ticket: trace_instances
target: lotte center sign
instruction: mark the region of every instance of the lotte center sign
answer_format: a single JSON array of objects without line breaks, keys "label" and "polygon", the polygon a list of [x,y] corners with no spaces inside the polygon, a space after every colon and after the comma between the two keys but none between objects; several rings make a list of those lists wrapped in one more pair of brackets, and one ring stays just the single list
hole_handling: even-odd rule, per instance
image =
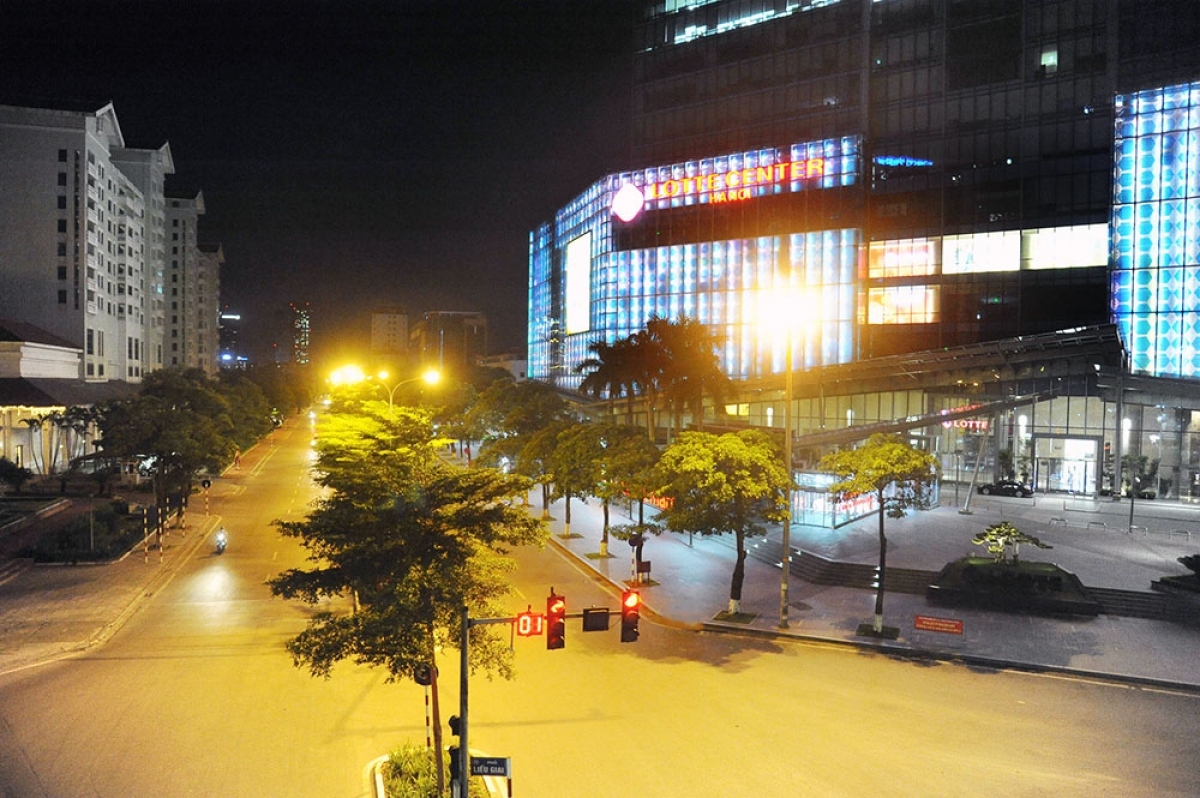
[{"label": "lotte center sign", "polygon": [[788,148],[757,150],[702,159],[619,175],[620,187],[614,194],[611,212],[624,222],[631,222],[645,209],[657,209],[699,204],[717,204],[809,189],[852,185],[857,181],[861,147],[861,137],[852,136],[795,144]]}]

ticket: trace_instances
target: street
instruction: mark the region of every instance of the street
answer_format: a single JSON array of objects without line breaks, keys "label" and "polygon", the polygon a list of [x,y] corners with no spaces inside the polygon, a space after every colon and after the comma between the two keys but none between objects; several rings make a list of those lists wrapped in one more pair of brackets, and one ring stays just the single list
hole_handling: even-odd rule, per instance
[{"label": "street", "polygon": [[[617,629],[584,634],[577,619],[568,620],[565,650],[546,651],[544,638],[515,638],[516,680],[471,679],[470,741],[477,754],[512,757],[514,796],[963,796],[1194,796],[1200,793],[1200,698],[1194,694],[903,660],[847,648],[687,631],[643,621],[638,643],[620,644]],[[403,742],[424,743],[424,689],[410,681],[387,685],[381,672],[343,663],[324,681],[294,667],[282,644],[304,626],[308,608],[271,597],[264,580],[304,561],[303,549],[278,534],[273,519],[300,517],[316,493],[308,475],[310,434],[304,421],[277,431],[243,470],[226,476],[239,488],[211,510],[230,533],[229,549],[218,557],[208,541],[194,549],[173,579],[141,607],[110,641],[84,655],[0,676],[0,797],[273,796],[352,798],[370,795],[365,766]],[[575,614],[590,605],[616,608],[617,598],[549,548],[519,551],[511,610],[541,610],[552,585]],[[458,711],[458,652],[448,652],[440,664],[443,719]]]}]

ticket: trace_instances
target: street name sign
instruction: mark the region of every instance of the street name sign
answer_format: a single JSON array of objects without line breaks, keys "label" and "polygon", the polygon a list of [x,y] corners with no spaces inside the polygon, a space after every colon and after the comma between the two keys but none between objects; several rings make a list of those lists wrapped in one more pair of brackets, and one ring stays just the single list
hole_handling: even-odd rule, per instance
[{"label": "street name sign", "polygon": [[471,775],[482,776],[495,776],[510,777],[510,757],[478,757],[472,756],[470,760],[471,770]]}]

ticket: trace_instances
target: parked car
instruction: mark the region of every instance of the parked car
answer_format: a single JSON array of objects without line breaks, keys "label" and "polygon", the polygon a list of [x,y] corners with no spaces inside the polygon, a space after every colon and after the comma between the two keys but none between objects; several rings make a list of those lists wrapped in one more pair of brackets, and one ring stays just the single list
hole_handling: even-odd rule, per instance
[{"label": "parked car", "polygon": [[992,483],[978,486],[978,493],[985,495],[1000,495],[1021,497],[1023,498],[1032,496],[1033,492],[1032,487],[1017,481],[1009,480],[1002,480]]}]

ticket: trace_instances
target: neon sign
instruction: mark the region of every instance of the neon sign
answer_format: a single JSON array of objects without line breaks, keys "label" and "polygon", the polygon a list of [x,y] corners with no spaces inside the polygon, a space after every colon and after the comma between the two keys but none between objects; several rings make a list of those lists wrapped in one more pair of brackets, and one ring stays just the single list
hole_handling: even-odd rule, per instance
[{"label": "neon sign", "polygon": [[825,158],[815,157],[801,161],[763,166],[701,176],[667,180],[647,186],[643,191],[646,200],[702,194],[711,194],[710,202],[719,202],[752,198],[752,186],[782,183],[825,176]]},{"label": "neon sign", "polygon": [[855,184],[859,170],[861,142],[859,137],[852,136],[796,144],[786,148],[746,151],[651,168],[614,176],[611,212],[624,222],[632,221],[646,208],[662,209],[698,204],[715,204],[742,201],[759,197],[814,188],[828,188]]}]

